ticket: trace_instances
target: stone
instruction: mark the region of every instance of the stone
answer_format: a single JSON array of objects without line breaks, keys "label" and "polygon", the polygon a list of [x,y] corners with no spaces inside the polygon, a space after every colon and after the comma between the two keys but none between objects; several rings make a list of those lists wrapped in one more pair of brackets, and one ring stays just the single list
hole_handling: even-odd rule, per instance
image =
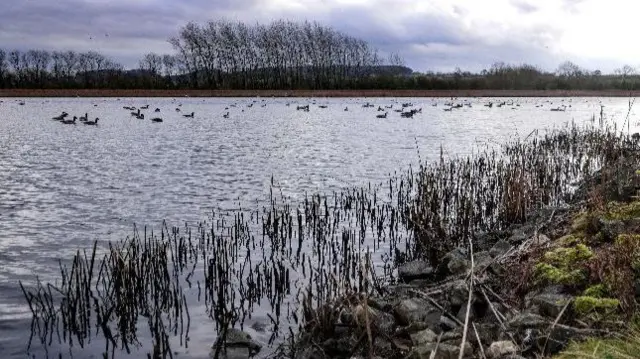
[{"label": "stone", "polygon": [[588,330],[563,326],[555,326],[551,332],[545,331],[540,332],[536,339],[537,348],[541,352],[543,351],[548,354],[551,355],[555,354],[566,348],[570,341],[583,339],[593,334]]},{"label": "stone", "polygon": [[412,334],[410,336],[413,346],[417,346],[437,342],[438,335],[430,329],[426,329]]},{"label": "stone", "polygon": [[622,221],[618,220],[605,220],[607,219],[599,219],[600,234],[599,239],[606,242],[613,242],[617,238],[619,234],[623,233],[625,225]]},{"label": "stone", "polygon": [[512,246],[507,241],[503,240],[499,240],[489,251],[489,254],[494,258],[501,256],[508,252]]},{"label": "stone", "polygon": [[[557,294],[544,293],[531,298],[531,304],[538,307],[538,312],[540,315],[554,319],[561,313],[565,306],[574,299],[569,295]],[[569,307],[567,309],[563,315],[569,315],[568,311]]]},{"label": "stone", "polygon": [[509,355],[516,354],[517,350],[517,346],[511,341],[498,341],[492,343],[486,352],[487,357],[491,359],[494,358],[500,358],[504,356]]},{"label": "stone", "polygon": [[451,283],[449,289],[447,293],[449,302],[452,307],[466,306],[468,301],[469,287],[466,281],[462,279],[455,281]]},{"label": "stone", "polygon": [[[441,343],[440,344],[432,343],[421,345],[422,346],[413,347],[408,357],[412,359],[427,359],[431,358],[431,354],[435,349],[436,353],[433,359],[458,359],[460,350],[459,346],[455,346]],[[472,355],[473,349],[471,345],[468,342],[464,344],[463,349],[464,357],[468,357]]]},{"label": "stone", "polygon": [[460,326],[446,315],[441,315],[440,320],[440,328],[444,331],[449,331],[458,327]]},{"label": "stone", "polygon": [[409,282],[413,280],[420,279],[434,279],[434,271],[433,267],[429,265],[426,261],[417,260],[415,261],[409,262],[402,265],[398,268],[398,275],[400,279],[405,282]]},{"label": "stone", "polygon": [[[480,324],[476,324],[476,328],[481,342],[485,345],[489,345],[495,341],[501,339],[499,334],[503,333],[499,324],[497,323],[482,323]],[[475,337],[475,333],[471,330],[468,334],[469,335],[473,334]]]},{"label": "stone", "polygon": [[442,261],[438,269],[438,273],[441,275],[454,275],[463,274],[468,272],[470,268],[470,263],[467,252],[464,248],[459,247],[449,252],[443,256]]},{"label": "stone", "polygon": [[545,318],[539,315],[528,312],[524,312],[515,316],[507,322],[507,326],[511,328],[519,330],[531,328],[541,328],[545,327],[549,325],[549,321],[545,320]]},{"label": "stone", "polygon": [[[259,353],[261,349],[261,345],[252,339],[250,335],[238,329],[232,328],[227,330],[224,346],[221,350],[223,354],[223,358],[230,359],[236,359],[249,358]],[[216,350],[222,339],[219,335],[211,350],[210,355],[211,359],[215,357]]]},{"label": "stone", "polygon": [[438,327],[440,316],[441,315],[440,311],[435,308],[427,301],[420,298],[403,299],[394,309],[394,315],[398,323],[398,324],[407,326],[415,322],[425,322],[430,328],[434,329]]}]

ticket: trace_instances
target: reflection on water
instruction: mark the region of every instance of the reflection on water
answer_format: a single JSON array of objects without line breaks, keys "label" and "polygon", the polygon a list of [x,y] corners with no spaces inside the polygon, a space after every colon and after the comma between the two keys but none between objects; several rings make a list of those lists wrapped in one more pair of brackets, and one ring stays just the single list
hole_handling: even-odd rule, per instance
[{"label": "reflection on water", "polygon": [[[600,111],[599,99],[575,99],[564,113],[548,111],[560,103],[560,99],[513,99],[520,106],[496,108],[482,106],[488,99],[469,100],[473,105],[443,112],[444,99],[405,99],[423,110],[409,120],[392,111],[386,119],[376,118],[376,108],[361,108],[366,101],[382,106],[394,103],[394,99],[316,99],[309,112],[295,110],[295,104],[308,104],[311,100],[268,99],[265,107],[246,107],[250,99],[29,99],[23,107],[13,100],[5,99],[0,104],[0,289],[3,299],[0,304],[0,351],[4,357],[21,357],[26,346],[29,314],[17,282],[33,283],[36,275],[43,281],[55,281],[58,275],[58,259],[69,259],[78,248],[88,248],[93,240],[118,240],[130,234],[134,223],[158,227],[165,218],[170,224],[195,223],[206,218],[212,210],[221,211],[254,207],[268,198],[272,176],[277,190],[297,202],[307,193],[338,190],[349,186],[383,181],[394,171],[405,169],[414,162],[437,157],[441,144],[449,154],[468,154],[482,144],[499,143],[516,135],[525,136],[534,129],[561,125],[570,120],[587,121]],[[162,110],[163,124],[132,118],[123,105],[141,106],[148,103]],[[101,119],[99,126],[65,125],[50,119],[64,110],[79,116],[86,112]],[[207,329],[210,321],[194,319],[194,343],[203,347],[210,345],[216,335]],[[624,122],[628,104],[625,99],[605,99],[606,113]],[[195,111],[195,119],[185,118],[174,109],[180,105],[183,113]],[[233,103],[229,118],[222,118],[226,107]],[[190,351],[195,358],[207,352]]]}]

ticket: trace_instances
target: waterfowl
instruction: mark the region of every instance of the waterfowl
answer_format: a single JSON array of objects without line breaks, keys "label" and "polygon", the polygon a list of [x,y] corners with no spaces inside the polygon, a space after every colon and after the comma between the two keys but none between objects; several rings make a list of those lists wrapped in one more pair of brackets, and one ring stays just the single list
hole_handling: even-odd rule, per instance
[{"label": "waterfowl", "polygon": [[223,118],[229,118],[229,112],[225,112],[227,113],[223,114]]},{"label": "waterfowl", "polygon": [[90,121],[82,122],[86,125],[97,125],[99,120],[99,118],[97,118],[93,121]]},{"label": "waterfowl", "polygon": [[380,118],[386,118],[387,116],[387,112],[383,113],[385,114],[379,114],[375,117]]},{"label": "waterfowl", "polygon": [[88,113],[85,113],[85,115],[80,117],[79,120],[82,121],[83,121],[83,122],[88,120]]},{"label": "waterfowl", "polygon": [[154,122],[163,122],[162,118],[156,117],[157,118],[152,118],[151,121]]},{"label": "waterfowl", "polygon": [[154,112],[160,112],[160,109],[158,108],[156,108]]},{"label": "waterfowl", "polygon": [[144,119],[144,115],[145,114],[141,113],[136,116],[138,120],[139,119]]},{"label": "waterfowl", "polygon": [[75,123],[77,119],[77,118],[75,115],[72,120],[62,120],[61,123],[66,124],[75,124]]},{"label": "waterfowl", "polygon": [[135,117],[139,116],[140,114],[140,109],[138,109],[137,112],[131,112],[131,115]]},{"label": "waterfowl", "polygon": [[52,119],[60,121],[64,119],[67,115],[68,117],[68,113],[64,112],[62,112],[61,115],[54,117]]},{"label": "waterfowl", "polygon": [[147,105],[141,106],[140,109],[148,109],[149,107],[148,103]]},{"label": "waterfowl", "polygon": [[183,116],[183,117],[188,118],[193,118],[194,116],[194,112],[192,112],[192,113],[184,115]]}]

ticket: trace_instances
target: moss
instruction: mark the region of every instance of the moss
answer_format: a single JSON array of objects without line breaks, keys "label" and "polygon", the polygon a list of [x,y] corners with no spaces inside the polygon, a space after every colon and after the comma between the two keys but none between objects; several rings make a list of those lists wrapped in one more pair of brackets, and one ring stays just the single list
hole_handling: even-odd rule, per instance
[{"label": "moss", "polygon": [[617,310],[620,304],[619,299],[609,298],[599,298],[591,296],[577,296],[574,301],[574,308],[575,312],[579,315],[586,315],[595,312],[605,314],[611,313]]},{"label": "moss", "polygon": [[544,254],[544,261],[557,267],[566,269],[566,268],[577,265],[593,257],[593,253],[586,245],[579,243],[572,247],[561,247]]},{"label": "moss", "polygon": [[582,242],[582,238],[574,234],[570,234],[562,237],[557,240],[559,244],[565,247],[573,246],[577,244]]},{"label": "moss", "polygon": [[640,217],[640,201],[636,201],[628,203],[611,202],[607,204],[607,212],[604,218],[611,220],[625,220]]},{"label": "moss", "polygon": [[604,284],[597,284],[599,285],[595,285],[588,288],[584,291],[583,295],[589,297],[602,298],[606,297],[608,291]]},{"label": "moss", "polygon": [[587,228],[589,224],[590,219],[590,215],[589,212],[583,211],[585,212],[580,212],[574,219],[571,225],[571,229],[573,233],[580,232],[584,232]]},{"label": "moss", "polygon": [[567,270],[563,268],[559,268],[547,263],[540,263],[535,266],[535,272],[538,279],[552,284],[575,285],[581,284],[586,278],[584,272],[578,269],[572,270]]}]

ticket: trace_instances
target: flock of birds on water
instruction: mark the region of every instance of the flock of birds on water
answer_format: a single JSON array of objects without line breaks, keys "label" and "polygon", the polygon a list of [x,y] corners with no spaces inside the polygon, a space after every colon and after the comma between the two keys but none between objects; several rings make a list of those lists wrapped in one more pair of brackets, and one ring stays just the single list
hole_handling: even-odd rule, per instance
[{"label": "flock of birds on water", "polygon": [[[377,107],[377,111],[376,118],[386,119],[390,112],[400,113],[400,117],[407,118],[413,118],[413,116],[422,112],[422,108],[412,108],[414,105],[410,102],[401,102],[394,100],[395,103]],[[89,125],[97,126],[100,119],[97,117],[93,120],[89,119],[88,112],[80,116],[73,116],[70,120],[68,112],[64,111],[59,115],[51,118],[63,124],[74,125],[78,123]],[[448,112],[465,107],[471,108],[474,105],[468,100],[458,101],[454,98],[443,102],[443,110]],[[494,101],[485,102],[482,106],[490,108],[494,107],[498,108],[505,107],[513,109],[520,107],[520,103],[515,102],[511,98],[510,100]],[[137,119],[143,120],[147,118],[142,110],[149,110],[150,106],[147,104],[139,107],[131,106],[123,106],[123,109],[129,111],[131,116]],[[562,104],[550,108],[551,111],[565,111],[570,108],[572,99],[558,99]],[[296,110],[308,112],[311,105],[316,106],[321,109],[327,108],[328,104],[319,104],[314,99],[311,104],[299,105],[296,106]],[[160,108],[156,108],[153,112],[157,115],[150,117],[151,122],[158,123],[163,122],[163,118],[158,115],[161,111]],[[230,118],[230,108],[235,108],[239,106],[237,102],[225,107],[222,118]],[[535,105],[536,108],[540,108],[547,104],[553,105],[553,101],[548,99],[543,102]],[[369,102],[366,102],[360,107],[367,108],[373,108],[377,106]],[[254,100],[245,105],[249,109],[259,102],[258,100]],[[181,115],[185,118],[195,118],[195,113],[193,112]],[[174,111],[181,112],[182,104],[178,104]],[[266,99],[262,99],[261,107],[267,107]],[[439,105],[437,101],[433,101],[431,105],[436,108]],[[25,101],[18,101],[19,105],[25,105]],[[292,106],[290,102],[287,102],[286,107]],[[349,111],[348,105],[343,111]],[[394,108],[395,104],[400,106]],[[564,101],[569,102],[568,106]],[[243,108],[240,112],[244,112]]]}]

